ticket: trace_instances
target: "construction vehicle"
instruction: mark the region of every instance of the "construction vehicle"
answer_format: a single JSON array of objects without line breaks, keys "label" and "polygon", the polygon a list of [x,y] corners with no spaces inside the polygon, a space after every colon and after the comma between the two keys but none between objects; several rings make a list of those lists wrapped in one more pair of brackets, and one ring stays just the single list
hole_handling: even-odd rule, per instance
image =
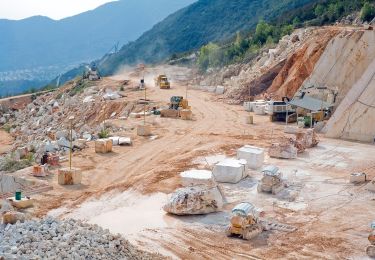
[{"label": "construction vehicle", "polygon": [[155,83],[156,87],[159,87],[161,89],[170,89],[170,81],[169,83],[168,79],[166,75],[159,75],[159,76],[155,78]]},{"label": "construction vehicle", "polygon": [[262,174],[263,172],[263,177],[259,183],[257,188],[258,192],[262,192],[271,193],[274,195],[281,191],[284,187],[284,184],[282,178],[282,174],[283,173],[279,172],[279,168],[275,166],[268,166],[263,169]]},{"label": "construction vehicle", "polygon": [[239,204],[233,208],[231,215],[229,228],[228,226],[227,231],[227,236],[231,236],[236,235],[246,240],[250,240],[258,235],[263,232],[263,227],[260,222],[259,218],[261,213],[250,203],[243,202]]},{"label": "construction vehicle", "polygon": [[96,63],[92,62],[94,63],[91,63],[89,68],[87,72],[85,73],[84,74],[83,78],[92,81],[100,80],[101,78],[98,69],[96,65]]},{"label": "construction vehicle", "polygon": [[172,96],[170,100],[169,107],[168,109],[163,109],[160,111],[161,117],[179,118],[180,117],[185,120],[191,120],[192,118],[192,114],[190,106],[188,104],[188,100],[183,98],[182,96]]}]

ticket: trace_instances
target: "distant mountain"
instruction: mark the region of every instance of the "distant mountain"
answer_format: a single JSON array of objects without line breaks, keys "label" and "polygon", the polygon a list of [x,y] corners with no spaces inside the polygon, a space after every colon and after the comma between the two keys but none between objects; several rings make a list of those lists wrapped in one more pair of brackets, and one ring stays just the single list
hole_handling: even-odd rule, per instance
[{"label": "distant mountain", "polygon": [[238,31],[254,29],[260,19],[271,20],[281,15],[282,13],[287,12],[316,1],[316,0],[229,0],[199,0],[199,1],[174,13],[145,33],[137,40],[126,45],[116,54],[104,57],[99,64],[102,74],[110,74],[115,72],[121,64],[134,64],[140,62],[150,63],[162,61],[173,54],[192,50],[196,49],[211,41],[224,40],[232,36]]},{"label": "distant mountain", "polygon": [[144,32],[173,12],[195,1],[196,0],[120,0],[120,1],[108,3],[93,10],[57,21],[45,17],[37,16],[17,21],[0,19],[0,71],[26,69],[34,67],[77,63],[83,61],[88,61],[102,56],[107,52],[118,42],[122,45],[137,38]]}]

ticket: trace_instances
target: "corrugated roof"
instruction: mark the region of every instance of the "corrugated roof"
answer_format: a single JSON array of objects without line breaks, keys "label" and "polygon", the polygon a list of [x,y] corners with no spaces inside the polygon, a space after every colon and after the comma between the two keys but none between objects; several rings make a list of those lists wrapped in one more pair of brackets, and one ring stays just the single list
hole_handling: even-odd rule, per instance
[{"label": "corrugated roof", "polygon": [[303,108],[309,110],[314,111],[318,111],[322,109],[326,109],[332,107],[333,105],[321,100],[307,96],[305,96],[301,99],[302,98],[295,98],[289,102],[289,104],[295,106]]}]

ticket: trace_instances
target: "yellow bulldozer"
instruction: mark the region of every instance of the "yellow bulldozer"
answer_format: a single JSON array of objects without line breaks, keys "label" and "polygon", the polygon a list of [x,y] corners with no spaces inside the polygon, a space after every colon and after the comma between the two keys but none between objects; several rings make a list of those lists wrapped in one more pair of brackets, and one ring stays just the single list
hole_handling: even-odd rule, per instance
[{"label": "yellow bulldozer", "polygon": [[170,87],[170,81],[169,83],[168,79],[166,75],[159,75],[159,76],[155,78],[155,83],[156,87],[159,87],[161,89],[170,89],[171,85]]}]

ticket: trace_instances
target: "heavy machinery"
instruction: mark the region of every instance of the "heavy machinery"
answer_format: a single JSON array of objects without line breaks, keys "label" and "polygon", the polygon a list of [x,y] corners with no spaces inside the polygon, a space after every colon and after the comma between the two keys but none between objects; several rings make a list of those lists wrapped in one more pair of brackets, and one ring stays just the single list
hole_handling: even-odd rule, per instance
[{"label": "heavy machinery", "polygon": [[169,107],[168,109],[164,109],[160,111],[161,117],[165,117],[176,118],[180,117],[185,120],[191,120],[192,118],[192,113],[190,108],[188,104],[188,100],[183,98],[182,96],[172,96],[170,100]]},{"label": "heavy machinery", "polygon": [[275,166],[268,166],[263,169],[262,174],[263,172],[263,177],[259,183],[257,188],[258,192],[262,192],[271,193],[274,195],[281,191],[284,187],[284,184],[282,178],[282,174],[283,173],[279,172],[279,168]]},{"label": "heavy machinery", "polygon": [[92,81],[100,80],[101,78],[98,69],[96,65],[96,63],[92,62],[94,63],[91,63],[89,68],[87,72],[85,74],[84,72],[83,78]]},{"label": "heavy machinery", "polygon": [[230,224],[227,230],[227,236],[231,236],[236,235],[246,240],[250,240],[258,235],[263,232],[263,227],[260,222],[259,218],[261,213],[250,203],[243,202],[234,207],[231,214]]},{"label": "heavy machinery", "polygon": [[161,89],[170,89],[170,81],[169,83],[168,79],[166,75],[160,75],[155,78],[155,83],[156,87],[159,87]]}]

